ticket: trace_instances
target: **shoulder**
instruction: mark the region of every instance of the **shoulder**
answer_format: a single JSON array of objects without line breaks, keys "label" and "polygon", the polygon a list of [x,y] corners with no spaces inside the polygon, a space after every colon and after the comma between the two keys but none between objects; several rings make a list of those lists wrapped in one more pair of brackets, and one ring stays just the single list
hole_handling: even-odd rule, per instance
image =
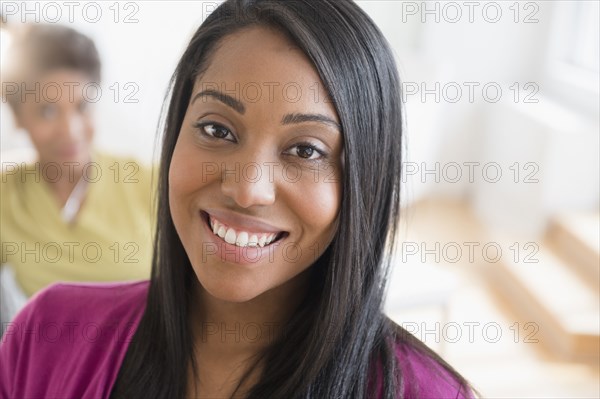
[{"label": "shoulder", "polygon": [[76,299],[79,301],[76,307],[80,307],[82,303],[90,302],[94,302],[98,299],[107,298],[112,298],[117,300],[120,298],[127,299],[130,297],[135,297],[148,290],[149,280],[140,280],[138,281],[129,281],[104,283],[98,282],[81,283],[73,282],[61,282],[52,284],[32,297],[29,307],[44,307],[50,302],[64,302],[64,305],[68,305],[71,300]]},{"label": "shoulder", "polygon": [[[72,392],[74,396],[82,396],[77,376],[84,378],[95,369],[98,389],[114,370],[134,334],[145,307],[145,302],[149,281],[115,283],[64,283],[54,284],[34,295],[12,322],[7,325],[0,346],[0,395],[19,397],[50,396]],[[54,391],[67,387],[71,390]]]},{"label": "shoulder", "polygon": [[146,293],[149,286],[149,280],[140,280],[136,281],[108,282],[105,283],[99,282],[80,283],[78,282],[66,282],[54,283],[38,293],[32,299],[33,303],[42,301],[42,299],[60,301],[78,298],[84,301],[93,301],[99,298],[111,298],[118,301],[120,299],[126,300],[135,298]]},{"label": "shoulder", "polygon": [[149,164],[132,157],[126,157],[95,151],[93,156],[93,160],[89,165],[92,182],[102,181],[104,185],[110,184],[113,194],[116,189],[129,197],[134,196],[148,203],[152,193],[157,175],[155,165]]},{"label": "shoulder", "polygon": [[2,188],[15,185],[22,184],[27,180],[25,175],[25,171],[29,171],[29,175],[32,175],[29,180],[34,180],[39,174],[39,163],[32,163],[3,161],[1,167],[0,174],[1,178],[0,181]]},{"label": "shoulder", "polygon": [[4,217],[11,215],[17,209],[21,209],[23,202],[27,202],[28,195],[31,195],[31,191],[27,191],[40,182],[42,173],[39,162],[16,162],[3,160],[0,173],[0,211]]},{"label": "shoulder", "polygon": [[447,398],[453,398],[463,399],[472,398],[472,394],[438,361],[420,349],[410,344],[411,341],[403,341],[397,340],[394,345],[395,354],[402,377],[403,381],[403,398],[421,398],[425,399],[432,398],[438,399]]},{"label": "shoulder", "polygon": [[90,164],[91,167],[102,168],[101,173],[105,173],[113,177],[116,182],[123,181],[127,182],[132,180],[147,179],[151,177],[154,166],[151,164],[143,162],[133,157],[110,154],[102,151],[93,151],[93,160]]},{"label": "shoulder", "polygon": [[8,326],[2,339],[2,344],[15,339],[17,344],[23,344],[32,340],[36,343],[55,339],[59,342],[65,339],[75,342],[82,337],[78,334],[68,339],[77,329],[82,329],[83,339],[89,338],[89,333],[93,332],[95,336],[102,333],[108,333],[109,325],[120,324],[133,321],[141,315],[145,306],[145,301],[149,283],[147,280],[132,282],[98,283],[59,283],[53,284],[34,295],[25,306]]},{"label": "shoulder", "polygon": [[132,282],[90,283],[54,283],[33,296],[21,313],[15,320],[24,322],[32,318],[43,322],[47,319],[57,321],[63,318],[70,319],[79,318],[83,319],[92,318],[97,320],[107,317],[120,315],[125,307],[130,307],[138,302],[142,303],[145,299],[149,283],[146,279]]}]

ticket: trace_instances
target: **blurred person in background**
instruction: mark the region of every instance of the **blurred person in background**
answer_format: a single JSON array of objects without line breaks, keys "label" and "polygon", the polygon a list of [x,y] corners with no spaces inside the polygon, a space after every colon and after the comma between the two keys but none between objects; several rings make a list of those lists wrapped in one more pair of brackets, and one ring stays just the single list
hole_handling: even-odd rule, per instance
[{"label": "blurred person in background", "polygon": [[62,281],[112,281],[144,279],[149,277],[151,249],[151,170],[130,159],[117,158],[99,152],[93,148],[94,126],[92,105],[88,98],[100,81],[101,63],[94,42],[83,34],[62,25],[28,24],[12,30],[13,43],[6,56],[7,65],[2,72],[2,100],[11,107],[18,127],[27,132],[37,156],[34,163],[3,161],[0,197],[0,241],[1,321],[6,324],[30,296],[53,282]]}]

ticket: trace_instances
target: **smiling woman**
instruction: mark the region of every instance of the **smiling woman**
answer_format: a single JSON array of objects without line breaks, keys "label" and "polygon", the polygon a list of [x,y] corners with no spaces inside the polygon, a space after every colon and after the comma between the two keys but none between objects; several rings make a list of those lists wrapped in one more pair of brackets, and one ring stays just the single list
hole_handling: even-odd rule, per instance
[{"label": "smiling woman", "polygon": [[[296,303],[297,299],[287,298],[286,292],[298,284],[305,285],[309,276],[302,273],[322,254],[316,252],[316,248],[326,249],[335,235],[341,200],[341,183],[338,175],[330,183],[321,178],[316,183],[311,170],[327,163],[339,171],[341,165],[342,139],[337,114],[331,102],[315,102],[311,95],[297,96],[294,102],[286,101],[282,91],[274,91],[273,96],[253,97],[252,103],[243,95],[233,98],[223,93],[201,91],[188,106],[173,153],[169,171],[169,203],[173,222],[204,294],[203,303],[214,299],[238,302],[253,300],[268,302],[278,296],[282,302]],[[277,30],[260,27],[248,27],[226,37],[214,53],[206,70],[195,81],[193,94],[209,83],[216,83],[225,88],[270,82],[294,82],[298,84],[298,92],[309,93],[309,87],[317,83],[322,86],[319,76],[305,54]],[[221,172],[208,177],[203,172],[206,164],[218,164]],[[299,250],[292,263],[285,257],[291,250],[290,243]],[[248,170],[248,165],[253,165],[252,172],[237,175],[226,171]]]},{"label": "smiling woman", "polygon": [[[438,356],[382,314],[384,292],[399,211],[402,134],[400,83],[388,44],[371,20],[352,1],[318,1],[228,0],[212,13],[194,34],[173,75],[170,105],[166,117],[158,190],[158,218],[151,282],[108,286],[56,286],[45,291],[16,318],[24,332],[33,323],[48,324],[47,310],[60,306],[63,319],[52,318],[54,323],[77,320],[82,332],[61,336],[50,345],[14,331],[1,349],[3,393],[7,396],[206,398],[413,398],[472,397],[468,383]],[[119,332],[116,339],[100,332],[91,343],[86,327],[89,323]],[[49,369],[43,358],[62,366]],[[124,340],[123,332],[135,332]]]}]

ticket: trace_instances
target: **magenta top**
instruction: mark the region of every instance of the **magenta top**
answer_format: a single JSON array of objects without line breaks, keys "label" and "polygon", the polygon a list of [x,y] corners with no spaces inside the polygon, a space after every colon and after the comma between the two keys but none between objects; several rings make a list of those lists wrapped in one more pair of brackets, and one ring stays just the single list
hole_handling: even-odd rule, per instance
[{"label": "magenta top", "polygon": [[[112,389],[129,344],[144,312],[149,281],[139,282],[84,284],[61,283],[52,285],[36,294],[25,307],[7,327],[0,346],[0,399],[40,398],[109,398]],[[471,397],[461,392],[457,382],[435,362],[404,345],[399,344],[396,352],[400,362],[405,383],[403,398],[460,398]]]}]

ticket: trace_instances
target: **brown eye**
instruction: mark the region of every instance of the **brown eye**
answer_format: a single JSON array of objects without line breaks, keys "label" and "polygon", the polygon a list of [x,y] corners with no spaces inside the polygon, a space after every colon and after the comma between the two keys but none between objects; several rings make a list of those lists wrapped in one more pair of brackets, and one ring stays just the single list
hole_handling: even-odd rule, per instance
[{"label": "brown eye", "polygon": [[298,146],[296,151],[298,156],[305,159],[310,159],[313,155],[315,151],[313,147],[302,145]]},{"label": "brown eye", "polygon": [[205,132],[210,135],[217,138],[223,138],[227,137],[228,133],[226,130],[220,127],[213,125],[205,125],[204,128]]},{"label": "brown eye", "polygon": [[301,142],[303,143],[298,143],[293,146],[286,151],[288,155],[300,158],[307,161],[318,161],[326,159],[328,157],[328,153],[324,150],[321,149],[316,145],[309,142]]},{"label": "brown eye", "polygon": [[223,139],[229,141],[235,141],[234,137],[230,130],[220,125],[213,123],[207,123],[205,124],[201,124],[197,126],[203,134],[211,138],[218,139]]}]

